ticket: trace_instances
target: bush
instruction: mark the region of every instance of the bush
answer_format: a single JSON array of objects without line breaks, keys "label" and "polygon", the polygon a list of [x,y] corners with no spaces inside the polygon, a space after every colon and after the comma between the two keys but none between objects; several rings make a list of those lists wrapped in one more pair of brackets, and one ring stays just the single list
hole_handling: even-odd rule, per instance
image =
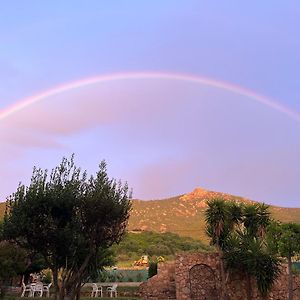
[{"label": "bush", "polygon": [[43,272],[43,276],[42,279],[43,283],[48,284],[50,284],[52,281],[52,274],[50,270],[46,270],[46,272]]},{"label": "bush", "polygon": [[148,278],[150,278],[156,275],[157,273],[157,262],[150,262],[148,272]]}]

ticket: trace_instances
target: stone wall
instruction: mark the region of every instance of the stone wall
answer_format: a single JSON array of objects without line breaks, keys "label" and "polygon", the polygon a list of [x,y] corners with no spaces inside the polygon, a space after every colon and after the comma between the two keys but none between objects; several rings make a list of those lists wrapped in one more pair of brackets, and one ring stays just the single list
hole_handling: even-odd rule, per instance
[{"label": "stone wall", "polygon": [[[209,296],[205,294],[204,287],[209,285],[206,279],[201,278],[201,276],[197,277],[199,278],[198,287],[196,283],[194,286],[191,284],[190,271],[194,266],[207,266],[211,268],[213,272],[214,282],[216,286],[216,293],[219,294],[219,283],[220,279],[218,270],[219,270],[219,259],[217,254],[213,253],[196,253],[192,254],[184,254],[176,256],[175,269],[175,278],[177,299],[184,300],[191,299],[191,294],[194,289],[198,289],[195,294],[194,298],[200,298],[195,295],[203,294],[203,298]],[[212,299],[213,300],[214,296],[210,296],[210,297],[206,299]]]},{"label": "stone wall", "polygon": [[[167,263],[159,264],[158,274],[147,281],[140,286],[140,291],[142,299],[162,300],[168,299],[191,300],[218,300],[220,295],[220,262],[218,254],[214,253],[196,253],[194,254],[182,254],[177,256],[175,263]],[[236,300],[247,299],[247,283],[245,278],[240,274],[233,274],[228,279],[227,285],[229,297],[229,300]],[[281,274],[268,297],[266,300],[287,300],[288,288],[287,267],[283,265]],[[300,276],[294,276],[294,300],[300,300]],[[257,289],[255,280],[252,280],[253,294],[252,300],[261,300],[261,297]]]},{"label": "stone wall", "polygon": [[142,299],[157,300],[162,300],[169,299],[176,300],[175,275],[175,263],[160,263],[158,266],[158,274],[152,277],[145,282],[141,284],[139,289],[140,293]]}]

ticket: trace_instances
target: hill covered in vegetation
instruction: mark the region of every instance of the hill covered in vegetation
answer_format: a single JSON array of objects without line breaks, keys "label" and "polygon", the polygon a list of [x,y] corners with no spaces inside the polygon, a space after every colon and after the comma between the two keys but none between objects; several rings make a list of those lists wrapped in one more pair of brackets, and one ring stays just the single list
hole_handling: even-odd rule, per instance
[{"label": "hill covered in vegetation", "polygon": [[[133,200],[133,207],[129,221],[129,230],[135,232],[149,231],[158,232],[171,232],[183,236],[191,237],[198,240],[207,241],[207,237],[205,233],[205,221],[204,214],[206,207],[206,201],[213,198],[219,198],[228,201],[232,201],[246,203],[255,203],[255,201],[246,198],[218,192],[210,191],[201,188],[197,188],[193,192],[167,199],[143,201],[141,200]],[[270,206],[270,210],[273,218],[283,222],[291,222],[300,223],[300,208],[286,208],[274,206]],[[4,217],[5,203],[0,203],[0,218]]]},{"label": "hill covered in vegetation", "polygon": [[117,256],[117,262],[125,262],[132,263],[136,260],[140,259],[142,255],[148,255],[150,259],[154,259],[155,257],[162,256],[168,260],[174,259],[176,253],[191,251],[209,251],[211,248],[200,241],[199,240],[195,240],[189,237],[180,237],[179,235],[172,233],[160,233],[150,232],[144,231],[146,232],[135,233],[131,232],[127,233],[125,237],[119,245],[115,245],[113,249]]},{"label": "hill covered in vegetation", "polygon": [[[255,203],[255,201],[245,198],[228,194],[206,190],[201,188],[197,188],[193,192],[168,199],[144,201],[138,200],[133,201],[133,209],[130,216],[129,223],[129,230],[141,231],[145,230],[159,232],[171,232],[179,234],[181,236],[187,236],[204,241],[208,241],[205,231],[205,218],[204,214],[206,209],[206,201],[210,199],[216,198],[242,203]],[[270,211],[273,218],[282,222],[291,222],[300,223],[300,208],[285,208],[273,206],[270,206]]]}]

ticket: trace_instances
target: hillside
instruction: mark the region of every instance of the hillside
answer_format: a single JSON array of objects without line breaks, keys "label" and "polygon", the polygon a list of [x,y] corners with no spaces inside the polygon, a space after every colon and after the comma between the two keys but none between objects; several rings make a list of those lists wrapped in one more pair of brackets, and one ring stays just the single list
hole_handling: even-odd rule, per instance
[{"label": "hillside", "polygon": [[2,219],[4,215],[5,211],[5,202],[0,202],[0,219]]},{"label": "hillside", "polygon": [[127,233],[122,241],[118,245],[114,245],[113,248],[114,251],[117,255],[117,261],[122,264],[132,265],[133,261],[140,259],[141,255],[148,255],[149,257],[154,259],[155,257],[162,256],[168,260],[173,260],[176,253],[181,252],[190,252],[208,251],[212,249],[198,240],[195,240],[189,237],[181,237],[176,234],[172,233],[159,233],[143,231],[139,234],[131,233]]},{"label": "hillside", "polygon": [[[204,212],[206,208],[206,200],[218,197],[226,200],[247,203],[254,203],[256,202],[245,198],[217,192],[209,191],[200,188],[196,188],[193,192],[184,195],[162,200],[153,200],[147,201],[135,200],[133,203],[133,208],[129,222],[129,230],[145,230],[161,232],[173,232],[183,236],[189,236],[196,239],[207,240],[205,229]],[[283,222],[295,222],[300,223],[300,208],[286,208],[270,206],[270,210],[274,218]]]},{"label": "hillside", "polygon": [[[228,201],[232,201],[248,203],[255,203],[255,201],[240,197],[218,192],[208,191],[201,188],[197,188],[193,192],[167,199],[159,200],[151,200],[147,201],[135,200],[133,202],[133,209],[129,221],[129,231],[145,231],[168,232],[176,233],[182,236],[188,236],[196,239],[207,240],[204,228],[205,228],[204,213],[206,206],[205,201],[216,197],[222,198]],[[270,210],[274,218],[283,222],[293,222],[300,223],[300,208],[281,208],[283,207],[270,206]],[[4,217],[5,203],[0,203],[0,218]]]}]

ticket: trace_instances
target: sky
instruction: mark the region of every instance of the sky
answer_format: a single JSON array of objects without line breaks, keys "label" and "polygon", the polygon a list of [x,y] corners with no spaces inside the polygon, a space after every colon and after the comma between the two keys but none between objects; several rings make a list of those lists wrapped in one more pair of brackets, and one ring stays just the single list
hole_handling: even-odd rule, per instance
[{"label": "sky", "polygon": [[28,184],[33,166],[51,169],[59,163],[62,157],[75,153],[76,163],[93,174],[102,158],[107,161],[110,176],[127,182],[133,190],[133,197],[141,199],[159,199],[189,192],[198,187],[225,192],[280,206],[299,207],[300,189],[300,76],[300,39],[300,1],[204,1],[198,0],[166,1],[75,1],[38,0],[16,1],[1,1],[0,25],[0,199],[4,201],[7,196],[15,191],[19,182]]}]

